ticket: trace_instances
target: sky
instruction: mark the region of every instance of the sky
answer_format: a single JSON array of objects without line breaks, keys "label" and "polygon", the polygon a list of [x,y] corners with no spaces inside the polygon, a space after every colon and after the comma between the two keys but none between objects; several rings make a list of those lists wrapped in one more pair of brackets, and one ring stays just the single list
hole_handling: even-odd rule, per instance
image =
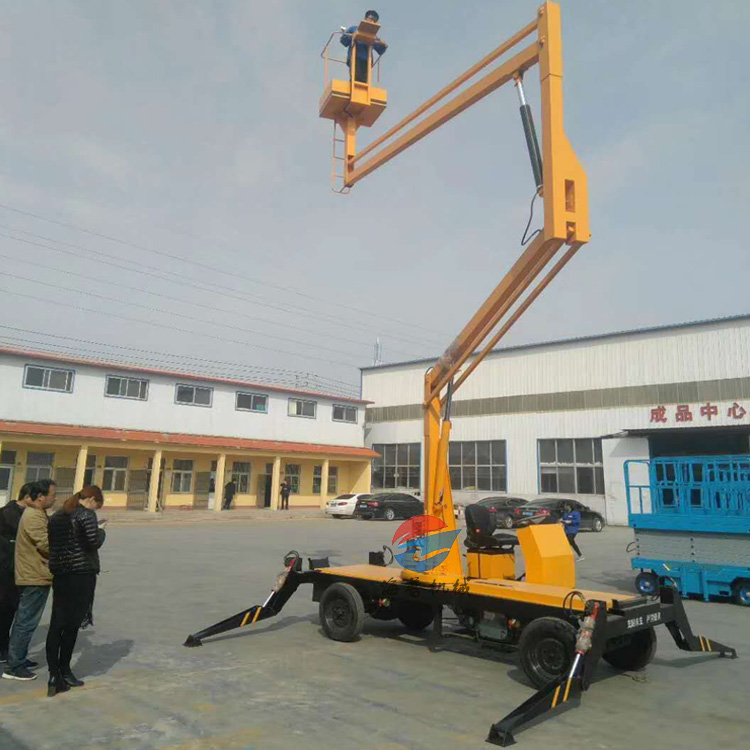
[{"label": "sky", "polygon": [[[382,37],[389,43],[380,79],[388,91],[388,108],[373,128],[359,130],[359,143],[366,145],[533,18],[538,4],[528,1],[383,0],[370,7],[345,0],[137,0],[103,3],[98,0],[0,0],[0,344],[349,393],[359,391],[359,367],[371,365],[378,336],[385,363],[441,354],[519,254],[533,186],[513,86],[498,90],[360,182],[347,197],[330,192],[331,122],[317,117],[324,79],[320,51],[331,32],[358,22],[369,7],[379,10]],[[746,62],[750,5],[728,0],[632,0],[628,2],[562,1],[566,133],[588,174],[592,238],[503,341],[518,344],[747,313],[750,266],[744,223],[748,213],[750,85]],[[527,94],[535,106],[538,77],[526,74]]]}]

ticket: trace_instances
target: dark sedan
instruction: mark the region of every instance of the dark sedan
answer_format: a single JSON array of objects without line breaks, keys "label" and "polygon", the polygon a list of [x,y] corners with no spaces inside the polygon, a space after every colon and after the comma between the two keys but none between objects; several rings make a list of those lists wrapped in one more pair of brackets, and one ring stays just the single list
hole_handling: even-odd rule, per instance
[{"label": "dark sedan", "polygon": [[574,500],[568,499],[539,499],[530,502],[525,505],[514,510],[514,526],[519,527],[535,524],[550,523],[559,523],[564,513],[565,506],[570,504],[574,510],[578,510],[581,515],[581,530],[589,530],[601,533],[605,525],[605,519],[601,514]]},{"label": "dark sedan", "polygon": [[395,493],[386,493],[376,494],[366,499],[359,500],[354,511],[354,517],[367,519],[374,518],[382,518],[388,520],[394,520],[398,518],[407,519],[417,515],[423,514],[424,510],[422,502],[410,494],[393,492]]},{"label": "dark sedan", "polygon": [[495,519],[496,528],[511,529],[514,525],[514,513],[517,508],[526,505],[527,501],[518,497],[495,496],[484,498],[475,504],[489,508],[490,513],[494,515]]}]

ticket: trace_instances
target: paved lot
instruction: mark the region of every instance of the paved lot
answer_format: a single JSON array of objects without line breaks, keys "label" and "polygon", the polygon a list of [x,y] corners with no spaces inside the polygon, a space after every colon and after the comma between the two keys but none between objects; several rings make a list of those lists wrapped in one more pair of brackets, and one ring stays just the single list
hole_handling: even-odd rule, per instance
[{"label": "paved lot", "polygon": [[[286,550],[294,548],[307,555],[329,555],[336,565],[364,561],[367,552],[389,542],[397,523],[299,519],[280,522],[191,525],[111,526],[97,594],[95,630],[81,633],[74,671],[88,682],[84,688],[50,699],[45,698],[45,670],[34,684],[0,681],[0,750],[142,750],[359,749],[480,749],[490,725],[533,693],[511,655],[448,640],[450,649],[431,655],[423,638],[405,635],[397,624],[369,621],[361,642],[341,645],[322,637],[308,588],[298,591],[279,618],[190,650],[180,646],[186,635],[265,598]],[[664,748],[747,747],[748,654],[750,650],[750,611],[728,604],[689,602],[687,606],[696,631],[737,647],[742,658],[733,661],[680,653],[662,627],[657,657],[644,674],[620,676],[604,665],[581,707],[519,734],[519,748]],[[632,578],[624,548],[631,535],[626,528],[579,536],[587,560],[579,565],[580,585],[611,590],[631,590]],[[48,612],[35,638],[31,656],[42,654]]]}]

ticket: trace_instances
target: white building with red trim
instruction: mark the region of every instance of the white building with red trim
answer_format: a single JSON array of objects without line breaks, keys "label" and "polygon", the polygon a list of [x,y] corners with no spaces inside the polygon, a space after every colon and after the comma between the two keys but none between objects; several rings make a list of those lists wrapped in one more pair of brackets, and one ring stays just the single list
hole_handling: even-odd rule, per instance
[{"label": "white building with red trim", "polygon": [[327,498],[343,492],[369,491],[371,450],[363,446],[364,400],[284,386],[53,355],[0,347],[0,500],[15,496],[25,481],[51,476],[57,483],[60,496],[89,483],[101,485],[110,505],[153,510],[166,507],[219,508],[222,489],[232,478],[238,491],[232,504],[238,507],[277,507],[280,483],[285,477],[291,486],[290,506],[322,506]]}]

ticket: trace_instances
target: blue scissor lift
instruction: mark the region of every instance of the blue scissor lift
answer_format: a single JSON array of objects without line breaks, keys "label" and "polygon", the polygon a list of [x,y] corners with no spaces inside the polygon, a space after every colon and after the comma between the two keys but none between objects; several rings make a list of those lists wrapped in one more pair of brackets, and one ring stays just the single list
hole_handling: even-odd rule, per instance
[{"label": "blue scissor lift", "polygon": [[635,547],[636,554],[631,561],[632,568],[641,570],[635,580],[636,589],[643,594],[655,594],[663,584],[676,586],[683,596],[698,596],[707,601],[712,597],[731,597],[738,604],[750,607],[750,455],[724,455],[720,456],[676,457],[625,461],[624,468],[629,524],[634,530],[635,540],[628,548]]}]

